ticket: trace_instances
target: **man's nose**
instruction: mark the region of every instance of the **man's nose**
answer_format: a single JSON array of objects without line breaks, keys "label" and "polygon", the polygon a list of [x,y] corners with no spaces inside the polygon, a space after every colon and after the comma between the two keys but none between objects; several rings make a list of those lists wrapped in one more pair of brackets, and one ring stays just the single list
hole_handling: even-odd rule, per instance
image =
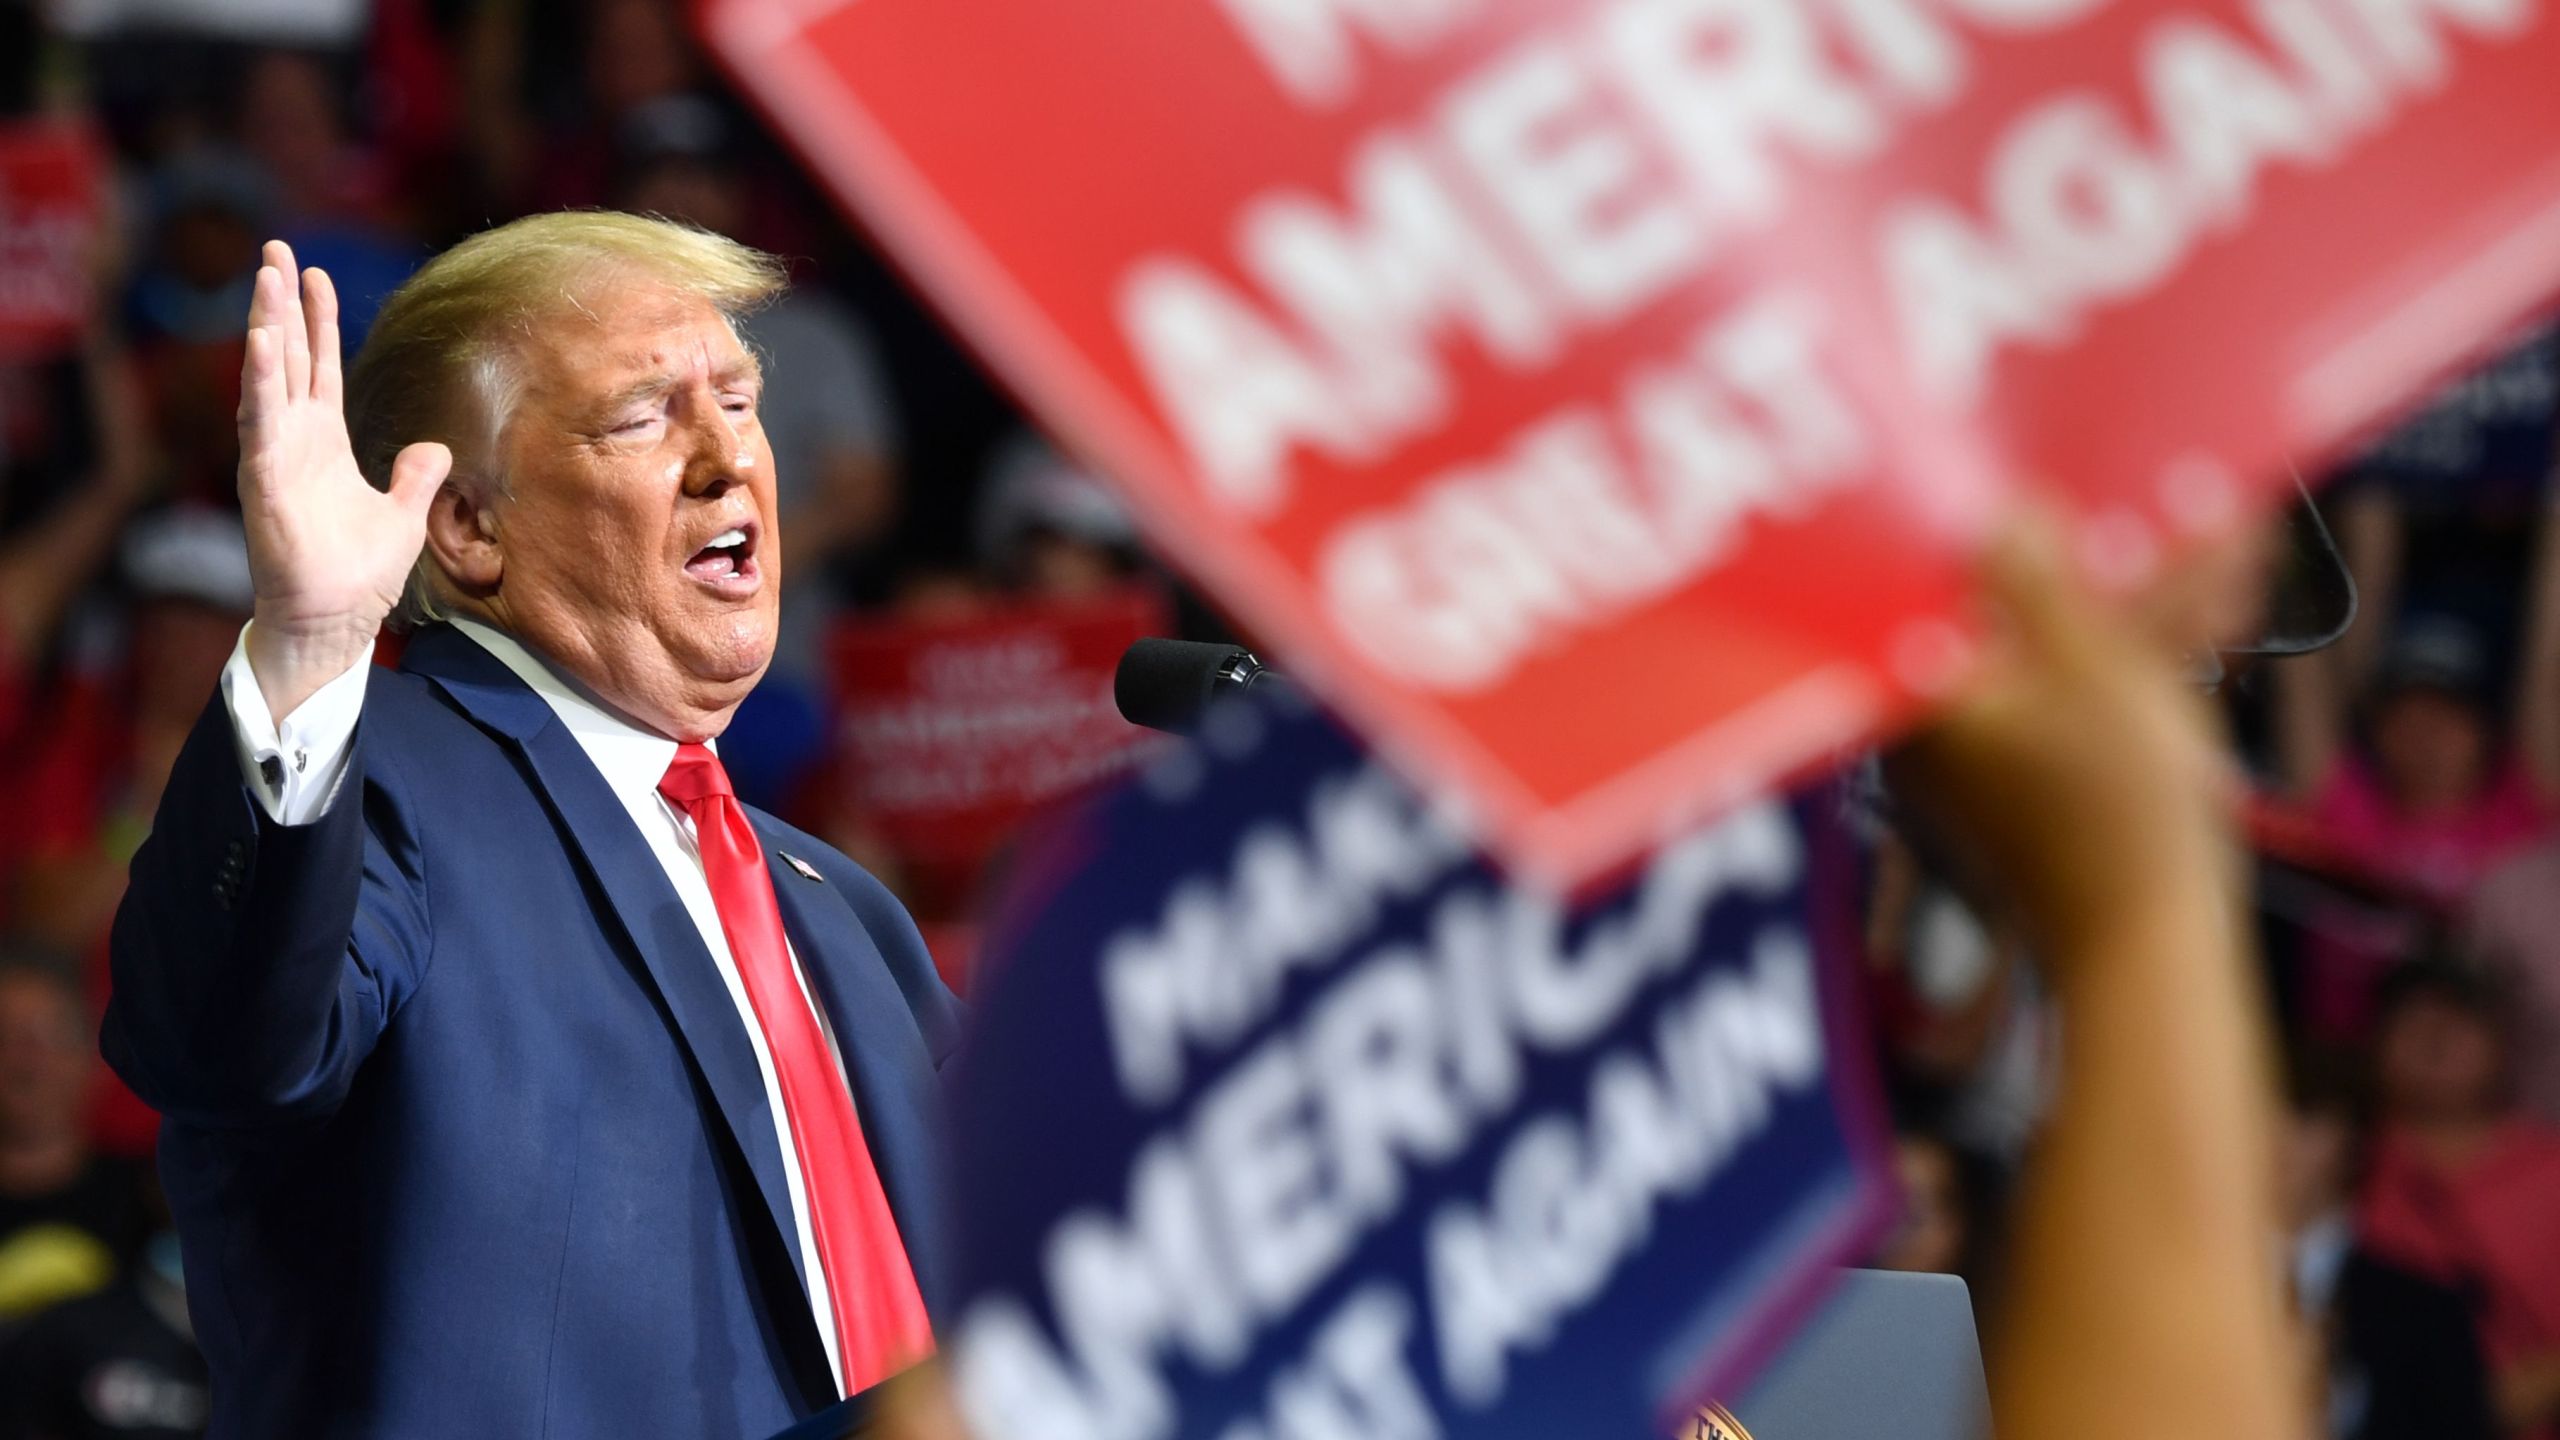
[{"label": "man's nose", "polygon": [[709,498],[746,480],[745,470],[752,462],[739,435],[726,416],[716,395],[704,393],[689,398],[678,423],[684,439],[684,488],[688,494]]}]

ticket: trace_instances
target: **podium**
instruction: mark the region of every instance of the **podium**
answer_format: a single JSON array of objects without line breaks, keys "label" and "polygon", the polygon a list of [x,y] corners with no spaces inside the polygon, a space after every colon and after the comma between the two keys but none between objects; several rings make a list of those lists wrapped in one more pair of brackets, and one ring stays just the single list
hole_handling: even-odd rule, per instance
[{"label": "podium", "polygon": [[1770,1440],[1989,1440],[1988,1390],[1968,1287],[1956,1276],[1846,1270],[1833,1293],[1730,1410],[1748,1435]]}]

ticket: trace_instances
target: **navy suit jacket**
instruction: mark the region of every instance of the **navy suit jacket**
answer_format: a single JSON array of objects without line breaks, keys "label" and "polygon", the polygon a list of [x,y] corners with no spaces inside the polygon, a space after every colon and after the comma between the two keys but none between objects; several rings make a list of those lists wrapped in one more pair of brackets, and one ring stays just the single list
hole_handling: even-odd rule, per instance
[{"label": "navy suit jacket", "polygon": [[[116,921],[104,1052],[120,1076],[165,1115],[160,1166],[183,1244],[191,1311],[213,1375],[215,1437],[765,1437],[833,1398],[801,1273],[775,1130],[747,1033],[697,930],[626,811],[543,699],[470,639],[443,626],[415,636],[401,671],[372,674],[343,783],[325,816],[305,827],[273,825],[242,780],[229,716],[217,698],[183,748]],[[756,813],[787,931],[843,1052],[864,1129],[929,1308],[939,1304],[934,1071],[956,1042],[959,1012],[904,911],[873,878],[814,838]]]}]

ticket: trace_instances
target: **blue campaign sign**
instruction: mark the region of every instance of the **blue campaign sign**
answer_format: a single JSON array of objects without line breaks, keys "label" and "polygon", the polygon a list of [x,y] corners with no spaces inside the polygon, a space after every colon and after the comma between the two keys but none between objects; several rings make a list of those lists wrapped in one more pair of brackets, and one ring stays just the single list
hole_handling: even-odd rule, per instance
[{"label": "blue campaign sign", "polygon": [[1071,821],[1027,867],[990,936],[972,1040],[952,1079],[962,1297],[943,1338],[963,1406],[980,1434],[1046,1440],[1426,1440],[1443,1435],[1626,1436],[1686,1434],[1696,1407],[1735,1386],[1835,1265],[1870,1239],[1888,1204],[1883,1133],[1846,1012],[1847,966],[1815,963],[1816,859],[1800,807],[1760,802],[1661,852],[1625,885],[1573,911],[1506,885],[1424,801],[1319,715],[1284,706],[1238,707]]}]

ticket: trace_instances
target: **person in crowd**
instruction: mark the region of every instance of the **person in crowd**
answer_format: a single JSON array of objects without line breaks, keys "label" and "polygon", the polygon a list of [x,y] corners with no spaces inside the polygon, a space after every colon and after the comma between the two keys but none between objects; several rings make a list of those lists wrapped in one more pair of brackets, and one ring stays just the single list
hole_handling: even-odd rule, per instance
[{"label": "person in crowd", "polygon": [[[2349,466],[2351,480],[2330,507],[2365,617],[2327,651],[2276,665],[2272,739],[2284,790],[2311,817],[2351,882],[2398,898],[2400,908],[2320,921],[2308,938],[2301,999],[2306,1026],[2333,1041],[2353,1040],[2370,1020],[2373,980],[2471,905],[2490,876],[2549,836],[2560,807],[2560,528],[2548,507],[2535,538],[2529,503],[2550,470],[2559,330],[2544,331],[2446,392],[2434,406]],[[2507,628],[2503,615],[2521,572],[2526,596],[2511,683],[2502,687],[2486,633]],[[2493,521],[2513,511],[2517,565],[2498,564]],[[2466,504],[2481,513],[2465,528]]]},{"label": "person in crowd", "polygon": [[356,84],[355,129],[390,175],[383,189],[389,209],[381,217],[399,234],[424,243],[422,249],[450,236],[450,228],[482,215],[464,199],[474,177],[464,161],[461,68],[455,44],[479,6],[461,12],[444,0],[372,0]]},{"label": "person in crowd", "polygon": [[1901,1220],[1875,1256],[1876,1267],[1898,1271],[1961,1274],[1967,1271],[1975,1231],[1962,1163],[1952,1147],[1927,1131],[1905,1128],[1895,1137],[1894,1166],[1902,1197]]},{"label": "person in crowd", "polygon": [[[252,587],[242,529],[236,513],[183,505],[147,513],[130,524],[119,547],[123,605],[84,616],[52,677],[42,709],[48,725],[24,747],[11,783],[25,803],[24,818],[0,843],[16,872],[14,922],[85,963],[91,992],[102,1006],[108,990],[106,950],[109,923],[124,890],[128,863],[146,834],[167,776],[253,605]],[[103,1067],[95,1077],[91,1125],[98,1144],[118,1154],[147,1159],[157,1138],[159,1118]]]},{"label": "person in crowd", "polygon": [[2278,1184],[2293,1296],[2313,1361],[2313,1407],[2331,1440],[2384,1440],[2421,1434],[2446,1440],[2494,1440],[2503,1431],[2491,1403],[2488,1375],[2467,1298],[2461,1290],[2382,1258],[2358,1241],[2353,1202],[2362,1143],[2356,1096],[2344,1065],[2298,1055],[2288,1072],[2288,1106],[2278,1148]]},{"label": "person in crowd", "polygon": [[2560,837],[2548,838],[2500,866],[2483,881],[2468,902],[2459,927],[2464,950],[2497,979],[2512,1004],[2513,1062],[2517,1102],[2539,1122],[2560,1128]]},{"label": "person in crowd", "polygon": [[688,36],[679,0],[585,0],[560,6],[484,5],[472,11],[465,47],[466,125],[487,203],[500,214],[518,214],[604,203],[612,183],[615,139],[625,119],[652,101],[702,91],[706,77],[703,56]]},{"label": "person in crowd", "polygon": [[2383,985],[2374,1052],[2375,1126],[2370,1162],[2357,1202],[2357,1235],[2375,1256],[2470,1296],[2494,1380],[2497,1409],[2512,1433],[2541,1440],[2560,1434],[2560,1134],[2521,1114],[2514,1104],[2500,996],[2469,967],[2433,958],[2396,971]]},{"label": "person in crowd", "polygon": [[253,587],[242,528],[236,514],[207,507],[179,505],[144,514],[126,528],[117,550],[127,604],[92,617],[59,667],[44,703],[46,734],[26,749],[13,780],[27,806],[7,842],[21,868],[16,921],[69,952],[84,954],[102,940],[123,886],[123,871],[148,827],[165,779],[253,604]]},{"label": "person in crowd", "polygon": [[404,231],[389,160],[351,134],[342,83],[327,58],[309,51],[272,49],[255,52],[246,63],[236,125],[240,146],[272,182],[274,229],[308,262],[327,270],[341,287],[343,342],[351,353],[360,349],[378,305],[422,259],[420,245]]},{"label": "person in crowd", "polygon": [[1143,572],[1135,521],[1108,486],[1043,438],[1026,430],[998,445],[988,464],[975,518],[980,567],[1000,585],[1017,594],[1057,600],[1083,599],[1120,587]]},{"label": "person in crowd", "polygon": [[[2489,873],[2548,832],[2560,794],[2560,712],[2529,698],[2540,667],[2530,674],[2514,738],[2509,739],[2494,707],[2488,657],[2477,629],[2447,614],[2402,620],[2364,690],[2360,735],[2353,735],[2331,694],[2335,657],[2301,656],[2278,665],[2281,759],[2289,787],[2344,864],[2361,878],[2381,883],[2433,918],[2458,912]],[[2369,1021],[2373,981],[2406,949],[2404,929],[2390,926],[2370,933],[2346,928],[2314,937],[2312,970],[2302,988],[2307,1024],[2333,1041],[2357,1036]]]},{"label": "person in crowd", "polygon": [[1987,923],[1943,877],[1931,873],[1902,836],[1887,831],[1876,846],[1864,928],[1867,992],[1889,1074],[1904,1094],[1929,1099],[1936,1136],[2013,1174],[2050,1104],[2056,1037],[2050,1000],[2017,935]]},{"label": "person in crowd", "polygon": [[169,492],[178,498],[207,504],[225,499],[236,442],[233,423],[239,351],[237,316],[246,309],[256,238],[269,228],[276,204],[273,181],[257,163],[235,150],[204,145],[186,149],[158,165],[144,181],[136,269],[128,289],[125,312],[148,406],[148,422],[166,460]]},{"label": "person in crowd", "polygon": [[[2519,1102],[2544,1123],[2560,1127],[2560,833],[2548,833],[2492,870],[2471,895],[2460,921],[2466,950],[2490,968],[2515,1006],[2512,1055]],[[2530,726],[2560,726],[2560,613],[2560,499],[2555,497],[2545,515],[2531,578],[2526,668],[2519,685],[2519,706]],[[2560,759],[2543,761],[2560,775]]]},{"label": "person in crowd", "polygon": [[2404,619],[2367,691],[2366,757],[2332,748],[2324,782],[2313,789],[2313,809],[2354,854],[2440,905],[2463,896],[2496,861],[2536,837],[2549,821],[2551,788],[2541,781],[2537,751],[2517,752],[2501,732],[2484,646],[2476,630],[2450,615]]},{"label": "person in crowd", "polygon": [[909,563],[890,592],[888,613],[903,620],[928,624],[960,623],[980,617],[1003,605],[1003,595],[977,570],[960,565],[927,562]]},{"label": "person in crowd", "polygon": [[0,1324],[15,1324],[54,1302],[103,1287],[138,1250],[149,1232],[147,1164],[96,1153],[84,1123],[96,1053],[90,1013],[68,968],[21,944],[0,947]]},{"label": "person in crowd", "polygon": [[[911,921],[875,880],[820,841],[738,804],[713,745],[772,657],[782,573],[773,453],[758,420],[762,370],[732,323],[781,288],[780,263],[708,232],[636,216],[591,212],[536,216],[485,232],[433,259],[385,305],[362,358],[342,373],[332,286],[274,242],[256,281],[245,352],[239,481],[257,604],[167,784],[116,921],[106,1058],[165,1118],[160,1156],[212,1382],[212,1435],[685,1435],[757,1440],[928,1355],[940,1272],[931,1133],[935,1067],[956,1044],[959,1014]],[[371,663],[393,609],[412,630],[396,673]]]},{"label": "person in crowd", "polygon": [[245,308],[250,284],[245,256],[253,254],[258,234],[270,224],[278,204],[273,177],[253,158],[233,148],[206,143],[184,149],[158,164],[143,178],[143,203],[135,217],[144,228],[135,249],[139,263],[128,299],[128,320],[138,341],[237,346],[237,312]]},{"label": "person in crowd", "polygon": [[153,1236],[138,1262],[103,1290],[45,1309],[0,1347],[0,1440],[189,1440],[204,1434],[211,1407],[206,1363],[194,1343],[176,1235],[164,1229]]},{"label": "person in crowd", "polygon": [[[38,668],[49,656],[64,618],[110,556],[130,514],[148,496],[153,473],[138,381],[127,355],[102,330],[90,338],[77,373],[87,421],[85,452],[72,460],[67,440],[41,445],[10,445],[0,459],[10,485],[36,487],[48,498],[30,507],[31,519],[0,538],[0,745],[15,755],[37,738],[21,734],[36,689]],[[13,383],[28,378],[22,373],[0,375],[0,395],[27,396],[31,408],[47,389]],[[0,916],[6,916],[7,873],[13,853],[8,836],[0,832]],[[6,427],[12,440],[38,427]],[[47,423],[49,436],[62,433]]]},{"label": "person in crowd", "polygon": [[[280,220],[379,225],[395,204],[389,172],[350,134],[339,82],[330,59],[312,51],[270,48],[252,52],[243,61],[235,127],[241,149],[263,167],[273,184]],[[349,330],[348,339],[359,339],[361,331]]]}]

